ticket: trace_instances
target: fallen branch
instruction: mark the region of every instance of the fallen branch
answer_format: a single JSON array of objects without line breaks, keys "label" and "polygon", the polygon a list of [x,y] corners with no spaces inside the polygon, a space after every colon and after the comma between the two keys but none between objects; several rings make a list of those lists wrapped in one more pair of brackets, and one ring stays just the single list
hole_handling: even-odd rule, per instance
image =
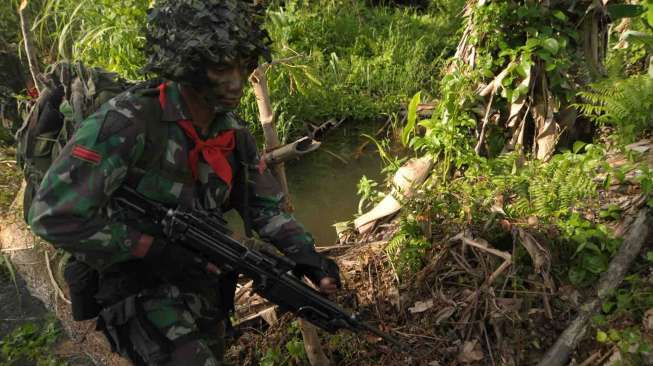
[{"label": "fallen branch", "polygon": [[596,364],[596,360],[600,358],[602,353],[600,352],[602,351],[598,351],[592,354],[592,355],[579,365],[580,366],[588,366]]},{"label": "fallen branch", "polygon": [[322,253],[328,252],[336,249],[340,249],[352,247],[354,245],[336,245],[334,246],[326,246],[324,247],[320,246],[316,246],[315,249],[317,252]]},{"label": "fallen branch", "polygon": [[243,296],[251,291],[253,285],[253,281],[249,281],[244,285],[238,288],[234,296],[234,302],[237,303]]},{"label": "fallen branch", "polygon": [[486,97],[489,95],[494,94],[501,88],[501,84],[504,78],[513,70],[516,65],[514,62],[509,64],[506,68],[496,75],[494,79],[479,92],[479,96]]},{"label": "fallen branch", "polygon": [[450,241],[460,240],[464,243],[471,246],[475,247],[481,250],[502,258],[506,260],[510,261],[512,257],[510,253],[505,252],[489,247],[471,239],[465,236],[464,231],[455,236],[450,239]]},{"label": "fallen branch", "polygon": [[414,193],[418,186],[423,183],[429,174],[434,162],[428,155],[418,159],[414,158],[405,163],[402,167],[399,168],[393,177],[393,188],[391,192],[384,197],[384,199],[371,210],[355,219],[354,224],[359,233],[364,234],[371,231],[375,226],[378,220],[395,213],[400,209],[402,205],[395,197],[403,197],[410,198]]},{"label": "fallen branch", "polygon": [[257,318],[261,317],[264,321],[270,325],[277,324],[278,320],[276,313],[277,306],[275,305],[266,308],[260,311],[255,314],[251,315],[239,320],[238,323],[240,325],[251,321]]},{"label": "fallen branch", "polygon": [[625,238],[617,254],[611,261],[607,271],[601,276],[596,292],[596,297],[584,303],[580,308],[577,316],[561,335],[556,342],[547,352],[537,366],[560,366],[565,365],[571,354],[584,336],[591,318],[601,307],[602,302],[621,284],[626,273],[644,245],[653,233],[653,220],[648,209],[643,207],[639,212],[635,221]]}]

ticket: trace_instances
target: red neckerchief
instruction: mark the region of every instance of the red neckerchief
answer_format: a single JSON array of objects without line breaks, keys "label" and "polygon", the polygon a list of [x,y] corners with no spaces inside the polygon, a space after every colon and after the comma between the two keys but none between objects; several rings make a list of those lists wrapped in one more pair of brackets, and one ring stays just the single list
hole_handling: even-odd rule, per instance
[{"label": "red neckerchief", "polygon": [[[203,157],[222,181],[223,180],[230,188],[232,183],[232,169],[226,157],[232,152],[235,146],[234,130],[230,129],[220,133],[218,136],[211,138],[205,141],[201,140],[194,127],[191,120],[177,120],[178,124],[189,138],[196,144],[189,154],[189,164],[194,179],[198,178],[197,165],[200,151]],[[159,100],[162,108],[165,108],[166,102],[166,96],[165,92],[166,86],[166,82],[159,85]]]}]

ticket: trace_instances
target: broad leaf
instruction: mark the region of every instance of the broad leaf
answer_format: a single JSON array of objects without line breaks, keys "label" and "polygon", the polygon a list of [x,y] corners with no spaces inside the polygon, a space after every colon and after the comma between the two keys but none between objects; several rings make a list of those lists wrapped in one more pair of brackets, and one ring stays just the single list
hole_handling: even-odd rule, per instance
[{"label": "broad leaf", "polygon": [[557,54],[560,48],[559,44],[557,40],[553,38],[547,38],[542,44],[543,48],[545,49],[553,55]]},{"label": "broad leaf", "polygon": [[574,142],[572,150],[574,154],[577,154],[588,144],[582,141],[577,141],[575,142]]},{"label": "broad leaf", "polygon": [[411,134],[415,127],[415,123],[417,119],[417,109],[420,99],[421,92],[417,92],[413,97],[408,107],[407,122],[406,126],[403,128],[402,133],[401,140],[403,145],[407,147],[410,134]]}]

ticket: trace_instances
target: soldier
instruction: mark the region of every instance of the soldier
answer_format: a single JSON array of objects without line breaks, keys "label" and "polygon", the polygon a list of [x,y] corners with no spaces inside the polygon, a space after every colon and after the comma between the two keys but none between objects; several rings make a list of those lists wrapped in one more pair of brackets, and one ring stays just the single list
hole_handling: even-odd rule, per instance
[{"label": "soldier", "polygon": [[[239,0],[158,0],[148,15],[146,52],[150,53],[146,70],[162,77],[162,82],[134,88],[113,98],[82,123],[47,172],[30,208],[29,223],[34,232],[55,245],[74,254],[75,261],[65,272],[73,294],[88,293],[101,309],[98,321],[114,348],[137,364],[161,365],[218,365],[222,363],[224,322],[233,306],[234,276],[216,275],[216,267],[183,248],[168,242],[150,221],[126,217],[112,206],[111,195],[122,185],[129,185],[149,198],[182,208],[207,210],[221,216],[225,209],[236,208],[244,219],[260,236],[298,263],[298,268],[326,293],[332,293],[340,285],[337,267],[333,261],[315,252],[313,239],[293,217],[281,210],[282,194],[270,172],[259,160],[254,140],[233,112],[241,99],[244,82],[262,56],[269,59],[268,35],[260,26],[260,13],[246,2]],[[97,311],[90,311],[86,318],[97,315]],[[98,273],[100,281],[94,281],[93,273]]]}]

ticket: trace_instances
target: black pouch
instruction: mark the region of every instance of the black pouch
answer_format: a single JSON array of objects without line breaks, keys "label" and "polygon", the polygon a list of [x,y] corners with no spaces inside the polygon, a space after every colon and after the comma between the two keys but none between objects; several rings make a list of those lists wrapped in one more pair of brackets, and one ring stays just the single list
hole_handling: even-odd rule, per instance
[{"label": "black pouch", "polygon": [[173,343],[157,330],[146,318],[141,303],[142,299],[140,295],[132,295],[117,303],[105,308],[100,312],[96,329],[103,331],[110,343],[113,351],[127,357],[136,365],[157,365],[165,363],[168,359],[173,348]]},{"label": "black pouch", "polygon": [[87,264],[72,257],[66,265],[64,272],[64,277],[69,287],[72,306],[72,312],[74,320],[79,321],[95,318],[99,313],[101,308],[96,300],[95,296],[99,288],[99,276],[98,272]]}]

